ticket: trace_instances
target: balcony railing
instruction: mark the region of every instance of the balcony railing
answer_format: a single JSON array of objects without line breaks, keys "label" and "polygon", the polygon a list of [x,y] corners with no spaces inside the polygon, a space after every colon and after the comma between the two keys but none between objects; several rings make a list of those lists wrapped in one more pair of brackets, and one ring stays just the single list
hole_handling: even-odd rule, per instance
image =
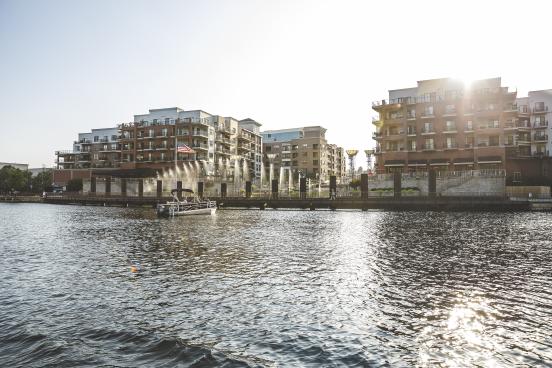
[{"label": "balcony railing", "polygon": [[545,121],[535,122],[533,126],[535,128],[543,128],[548,127],[548,122],[547,120]]},{"label": "balcony railing", "polygon": [[534,107],[533,109],[533,113],[544,113],[548,111],[548,106],[543,106],[541,107]]},{"label": "balcony railing", "polygon": [[548,135],[535,135],[534,138],[535,141],[548,141]]}]

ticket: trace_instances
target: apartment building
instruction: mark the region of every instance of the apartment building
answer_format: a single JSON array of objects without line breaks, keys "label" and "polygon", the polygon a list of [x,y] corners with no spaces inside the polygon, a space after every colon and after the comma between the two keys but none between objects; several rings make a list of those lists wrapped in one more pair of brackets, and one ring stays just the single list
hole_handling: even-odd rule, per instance
[{"label": "apartment building", "polygon": [[550,91],[532,91],[527,98],[517,98],[517,92],[513,92],[501,85],[501,78],[494,78],[474,81],[468,86],[457,80],[448,78],[419,81],[416,87],[389,91],[389,99],[373,102],[373,108],[380,116],[372,120],[376,130],[372,138],[376,140],[376,168],[378,172],[426,170],[432,168],[439,170],[455,170],[504,168],[506,158],[527,157],[538,155],[547,155],[551,151],[548,130],[548,107],[551,101]]},{"label": "apartment building", "polygon": [[[133,123],[120,124],[121,146],[121,168],[126,169],[146,168],[163,169],[175,167],[175,158],[179,162],[201,161],[204,175],[213,176],[220,175],[224,171],[228,176],[232,175],[237,164],[242,171],[247,166],[247,174],[250,179],[260,178],[262,153],[262,139],[259,131],[261,124],[251,119],[247,119],[240,121],[231,117],[224,117],[210,114],[201,110],[186,111],[179,108],[150,109],[148,114],[135,115]],[[177,153],[176,146],[186,145],[192,149],[193,153]]]},{"label": "apartment building", "polygon": [[265,153],[264,164],[267,169],[271,162],[276,172],[282,168],[291,171],[293,175],[300,175],[313,178],[319,178],[324,182],[328,181],[330,175],[336,175],[340,181],[345,175],[345,159],[342,147],[328,143],[325,137],[326,129],[319,126],[307,126],[298,128],[266,131],[261,133],[263,138],[263,149]]},{"label": "apartment building", "polygon": [[119,131],[117,127],[112,128],[108,128],[92,129],[91,132],[83,133],[78,133],[78,139],[74,141],[72,150],[61,150],[55,152],[57,169],[74,169],[97,168],[118,168],[121,160],[121,149],[119,141]]}]

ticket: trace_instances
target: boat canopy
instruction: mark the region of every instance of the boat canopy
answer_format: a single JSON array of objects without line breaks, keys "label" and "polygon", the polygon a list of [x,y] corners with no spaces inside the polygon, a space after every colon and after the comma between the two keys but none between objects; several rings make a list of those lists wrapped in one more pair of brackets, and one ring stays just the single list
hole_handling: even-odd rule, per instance
[{"label": "boat canopy", "polygon": [[171,195],[172,194],[179,192],[194,193],[193,190],[189,189],[172,189],[171,191]]}]

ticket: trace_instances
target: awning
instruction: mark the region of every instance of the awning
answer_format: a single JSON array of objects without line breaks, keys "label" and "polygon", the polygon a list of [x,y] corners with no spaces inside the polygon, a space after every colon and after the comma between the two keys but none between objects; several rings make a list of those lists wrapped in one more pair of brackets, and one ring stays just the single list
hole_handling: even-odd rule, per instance
[{"label": "awning", "polygon": [[448,166],[449,164],[450,163],[448,159],[432,159],[430,162],[430,166]]},{"label": "awning", "polygon": [[453,165],[472,165],[474,164],[474,160],[473,157],[469,157],[471,158],[455,158],[453,161]]},{"label": "awning", "polygon": [[502,158],[499,156],[481,156],[483,157],[478,157],[478,163],[483,164],[489,164],[502,163]]},{"label": "awning", "polygon": [[422,166],[426,166],[427,164],[427,160],[409,160],[408,165],[409,166],[416,166],[414,167]]},{"label": "awning", "polygon": [[385,160],[384,166],[389,167],[397,167],[404,166],[405,164],[405,160]]}]

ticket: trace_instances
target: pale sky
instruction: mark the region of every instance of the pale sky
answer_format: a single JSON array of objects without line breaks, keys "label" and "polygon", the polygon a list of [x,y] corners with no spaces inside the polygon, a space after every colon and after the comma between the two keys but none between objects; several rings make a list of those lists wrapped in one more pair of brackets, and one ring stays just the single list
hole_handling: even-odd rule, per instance
[{"label": "pale sky", "polygon": [[148,109],[177,106],[186,109],[201,109],[210,113],[243,119],[249,117],[261,122],[266,130],[318,124],[328,129],[327,139],[346,148],[366,149],[374,146],[371,101],[386,98],[388,89],[413,87],[418,80],[446,77],[470,79],[502,77],[503,84],[517,90],[524,97],[527,91],[552,88],[551,57],[552,3],[548,1],[360,1],[284,0],[154,1],[48,1],[0,0],[0,106],[2,113],[0,137],[0,162],[30,163],[31,167],[53,166],[55,150],[70,149],[78,133],[131,121],[134,114],[146,113]]}]

